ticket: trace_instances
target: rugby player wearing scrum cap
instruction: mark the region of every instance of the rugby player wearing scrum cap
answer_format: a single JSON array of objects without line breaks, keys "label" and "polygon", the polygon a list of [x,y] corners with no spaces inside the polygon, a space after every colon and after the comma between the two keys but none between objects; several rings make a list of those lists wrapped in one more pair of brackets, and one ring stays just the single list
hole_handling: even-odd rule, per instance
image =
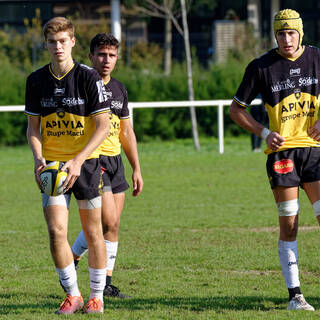
[{"label": "rugby player wearing scrum cap", "polygon": [[[230,108],[230,116],[239,125],[249,131],[265,139],[267,147],[265,151],[268,157],[266,165],[268,177],[278,211],[280,231],[278,249],[283,276],[289,292],[289,304],[288,309],[314,311],[313,307],[307,303],[301,292],[299,277],[297,241],[299,202],[299,186],[304,189],[312,205],[316,219],[320,222],[320,123],[318,119],[319,102],[317,98],[320,92],[320,49],[302,44],[303,36],[303,25],[299,13],[290,9],[285,9],[276,14],[274,21],[274,33],[278,46],[252,61],[247,67],[242,81],[235,95]],[[268,129],[253,119],[247,111],[247,107],[260,92],[268,113],[270,129]]]}]

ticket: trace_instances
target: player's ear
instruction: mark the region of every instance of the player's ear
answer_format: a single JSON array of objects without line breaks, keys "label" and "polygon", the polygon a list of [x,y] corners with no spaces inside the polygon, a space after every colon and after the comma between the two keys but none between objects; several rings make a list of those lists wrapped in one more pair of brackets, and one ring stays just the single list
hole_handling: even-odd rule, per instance
[{"label": "player's ear", "polygon": [[71,39],[72,43],[72,47],[74,47],[76,42],[76,38],[74,37]]},{"label": "player's ear", "polygon": [[93,57],[92,53],[89,53],[88,56],[90,60],[91,62]]}]

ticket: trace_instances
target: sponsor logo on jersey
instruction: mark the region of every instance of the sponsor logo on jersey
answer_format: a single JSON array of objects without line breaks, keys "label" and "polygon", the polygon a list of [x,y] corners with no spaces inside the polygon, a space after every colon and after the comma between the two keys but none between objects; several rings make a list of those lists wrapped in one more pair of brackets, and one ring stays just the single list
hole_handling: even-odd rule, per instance
[{"label": "sponsor logo on jersey", "polygon": [[65,111],[62,109],[58,109],[57,108],[56,113],[59,118],[64,118],[65,114]]},{"label": "sponsor logo on jersey", "polygon": [[294,69],[290,69],[290,76],[299,76],[301,72],[301,68],[298,68]]},{"label": "sponsor logo on jersey", "polygon": [[299,89],[295,89],[294,91],[295,97],[298,101],[299,100],[301,96],[301,90]]},{"label": "sponsor logo on jersey", "polygon": [[122,109],[123,105],[123,103],[124,102],[120,101],[113,100],[111,103],[111,108],[118,109]]},{"label": "sponsor logo on jersey", "polygon": [[271,86],[272,93],[273,92],[278,92],[284,90],[290,89],[294,89],[295,87],[295,82],[290,80],[291,79],[287,79],[283,81],[278,81],[276,84]]},{"label": "sponsor logo on jersey", "polygon": [[54,96],[63,96],[65,92],[65,88],[55,88],[54,91]]},{"label": "sponsor logo on jersey", "polygon": [[303,86],[309,86],[314,84],[318,84],[318,79],[313,77],[303,77],[299,78],[298,82],[300,87]]},{"label": "sponsor logo on jersey", "polygon": [[50,98],[42,98],[40,102],[41,106],[45,108],[50,107],[48,108],[53,107],[58,107],[58,105],[57,101],[55,101],[52,97]]},{"label": "sponsor logo on jersey", "polygon": [[53,120],[51,121],[47,121],[46,124],[46,128],[47,128],[72,129],[84,128],[84,125],[78,120],[79,121],[61,120],[62,121],[58,120],[58,121]]},{"label": "sponsor logo on jersey", "polygon": [[273,164],[273,170],[277,173],[282,174],[286,174],[293,171],[294,165],[291,159],[283,159],[278,161]]},{"label": "sponsor logo on jersey", "polygon": [[[78,98],[72,97],[66,97],[61,100],[62,106],[66,106],[70,107],[80,105],[84,105],[85,101],[85,100],[80,98],[79,96]],[[59,105],[58,101],[52,97],[50,98],[42,98],[40,102],[42,107],[53,107],[57,108]]]},{"label": "sponsor logo on jersey", "polygon": [[62,105],[65,106],[71,107],[73,106],[80,105],[84,105],[85,101],[85,100],[80,98],[80,97],[77,98],[73,97],[69,97],[67,98],[63,98],[62,101]]},{"label": "sponsor logo on jersey", "polygon": [[303,101],[299,101],[293,102],[286,104],[282,105],[281,111],[282,113],[287,112],[305,110],[305,111],[309,109],[315,109],[315,106],[313,101],[310,102],[309,100],[305,100]]}]

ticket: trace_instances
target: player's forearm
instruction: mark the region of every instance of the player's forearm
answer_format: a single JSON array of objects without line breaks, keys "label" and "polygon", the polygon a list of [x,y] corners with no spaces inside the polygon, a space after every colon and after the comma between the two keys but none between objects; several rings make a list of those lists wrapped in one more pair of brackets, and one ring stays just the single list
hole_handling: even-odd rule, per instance
[{"label": "player's forearm", "polygon": [[128,132],[121,134],[120,135],[120,141],[123,149],[126,155],[131,166],[134,171],[141,171],[138,153],[136,138],[134,133],[133,130],[128,130]]},{"label": "player's forearm", "polygon": [[258,136],[260,136],[262,130],[263,130],[264,126],[258,122],[248,113],[246,109],[241,107],[234,101],[233,101],[230,107],[230,115],[231,119],[244,129],[257,135]]},{"label": "player's forearm", "polygon": [[34,158],[34,160],[38,160],[42,158],[42,147],[41,138],[40,129],[38,126],[36,127],[32,124],[32,120],[30,120],[27,128],[27,132],[26,136],[27,136],[28,143],[32,151]]}]

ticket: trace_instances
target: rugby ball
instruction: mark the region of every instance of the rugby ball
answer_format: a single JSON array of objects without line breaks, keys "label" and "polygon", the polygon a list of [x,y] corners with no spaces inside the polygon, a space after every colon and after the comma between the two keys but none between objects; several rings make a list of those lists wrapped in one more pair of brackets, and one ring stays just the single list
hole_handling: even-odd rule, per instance
[{"label": "rugby ball", "polygon": [[54,161],[49,163],[41,170],[40,174],[41,188],[44,193],[50,196],[56,196],[60,195],[64,193],[64,189],[62,186],[67,176],[67,172],[63,171],[60,170],[63,165],[63,163],[58,161]]}]

